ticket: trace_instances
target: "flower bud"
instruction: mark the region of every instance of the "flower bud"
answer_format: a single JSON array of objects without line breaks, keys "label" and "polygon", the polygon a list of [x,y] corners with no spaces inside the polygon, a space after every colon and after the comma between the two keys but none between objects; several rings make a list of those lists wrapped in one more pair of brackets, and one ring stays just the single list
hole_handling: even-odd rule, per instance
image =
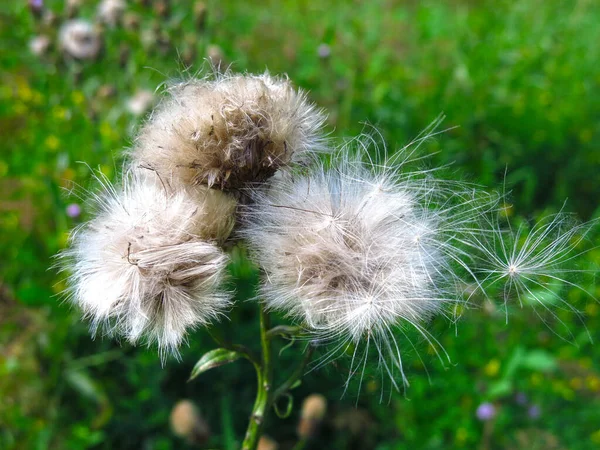
[{"label": "flower bud", "polygon": [[180,400],[172,409],[170,417],[170,422],[173,433],[179,437],[186,439],[191,444],[195,444],[200,445],[205,443],[208,439],[210,435],[210,431],[208,425],[200,414],[196,406],[190,400]]},{"label": "flower bud", "polygon": [[264,435],[260,437],[257,447],[257,450],[278,450],[279,447],[277,442],[271,438],[265,435]]},{"label": "flower bud", "polygon": [[318,428],[326,414],[327,404],[325,397],[319,394],[312,394],[306,398],[303,403],[301,413],[301,417],[297,429],[297,433],[300,438],[310,438],[316,435]]},{"label": "flower bud", "polygon": [[222,67],[226,65],[225,56],[222,49],[217,45],[209,45],[206,50],[206,56],[212,63],[216,67]]},{"label": "flower bud", "polygon": [[201,1],[197,1],[194,5],[193,12],[196,26],[199,30],[203,30],[205,27],[207,15],[207,8],[205,3]]}]

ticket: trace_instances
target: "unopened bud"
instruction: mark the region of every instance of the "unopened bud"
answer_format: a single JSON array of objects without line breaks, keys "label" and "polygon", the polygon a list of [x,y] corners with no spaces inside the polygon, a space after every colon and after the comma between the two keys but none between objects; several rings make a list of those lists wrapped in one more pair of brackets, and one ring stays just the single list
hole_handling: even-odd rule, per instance
[{"label": "unopened bud", "polygon": [[310,438],[314,436],[318,430],[320,424],[325,416],[327,408],[327,402],[324,396],[317,394],[312,394],[305,399],[302,406],[301,415],[297,430],[297,433],[300,438]]},{"label": "unopened bud", "polygon": [[207,15],[207,8],[204,2],[199,1],[194,4],[193,14],[194,12],[194,17],[196,25],[199,30],[203,30],[205,26]]},{"label": "unopened bud", "polygon": [[206,54],[207,58],[210,60],[215,67],[220,67],[226,65],[225,61],[225,57],[223,52],[221,48],[217,45],[210,45],[207,47]]},{"label": "unopened bud", "polygon": [[277,442],[271,438],[265,435],[264,435],[260,437],[257,447],[257,450],[277,450],[279,447]]},{"label": "unopened bud", "polygon": [[172,409],[170,417],[170,423],[174,434],[185,439],[191,444],[202,444],[206,442],[211,434],[207,424],[200,414],[196,406],[190,400],[181,400]]}]

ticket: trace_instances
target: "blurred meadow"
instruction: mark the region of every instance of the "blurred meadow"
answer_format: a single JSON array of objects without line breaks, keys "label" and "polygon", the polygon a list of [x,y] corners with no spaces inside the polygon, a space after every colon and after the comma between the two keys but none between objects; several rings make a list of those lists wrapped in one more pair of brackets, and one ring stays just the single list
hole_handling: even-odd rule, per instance
[{"label": "blurred meadow", "polygon": [[[66,245],[69,230],[89,217],[82,191],[97,188],[90,177],[95,169],[116,181],[123,154],[167,80],[191,76],[204,67],[206,57],[238,71],[285,73],[329,114],[328,130],[337,141],[358,134],[368,122],[380,131],[390,150],[404,146],[441,113],[447,115],[442,127],[453,128],[425,145],[429,166],[448,165],[451,176],[510,192],[506,211],[515,224],[564,207],[584,220],[600,216],[600,2],[589,0],[557,1],[528,0],[518,1],[268,1],[264,2],[129,0],[112,15],[92,0],[20,0],[0,3],[0,449],[165,449],[189,447],[169,430],[169,411],[179,399],[195,400],[213,433],[205,448],[238,449],[255,395],[255,373],[245,360],[213,370],[187,384],[195,360],[214,346],[204,329],[192,333],[179,361],[171,359],[162,367],[156,351],[100,338],[92,340],[79,314],[57,296],[65,287],[62,274],[51,268],[54,255]],[[561,295],[585,314],[585,326],[572,311],[556,310],[575,337],[564,341],[558,321],[546,316],[547,325],[530,309],[511,305],[508,323],[502,305],[485,304],[464,313],[456,328],[442,319],[430,325],[452,360],[442,365],[424,342],[416,344],[424,366],[410,345],[405,349],[409,390],[390,395],[376,374],[366,376],[362,390],[342,394],[348,368],[341,362],[307,375],[293,394],[296,405],[313,392],[325,394],[330,405],[320,435],[306,448],[343,449],[600,449],[600,346],[590,340],[600,341],[600,305],[579,289],[563,288]],[[237,305],[223,328],[232,339],[251,344],[257,340],[257,319],[254,305],[243,300],[253,296],[258,273],[237,248],[230,269],[235,276]],[[58,41],[62,24],[76,18],[92,22],[102,44],[88,59],[74,58]],[[287,420],[271,416],[265,431],[285,450],[294,447],[298,406]],[[600,248],[582,255],[579,265],[590,270],[600,264]],[[600,299],[600,287],[591,280],[581,280],[582,287]],[[288,348],[281,353],[283,371],[297,354]],[[588,239],[600,240],[597,229]]]}]

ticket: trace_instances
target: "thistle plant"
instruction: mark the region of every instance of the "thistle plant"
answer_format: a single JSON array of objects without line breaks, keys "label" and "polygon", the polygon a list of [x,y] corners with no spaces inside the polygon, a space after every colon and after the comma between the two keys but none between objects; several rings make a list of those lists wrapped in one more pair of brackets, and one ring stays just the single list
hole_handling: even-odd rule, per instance
[{"label": "thistle plant", "polygon": [[[69,248],[60,255],[63,269],[69,273],[67,297],[90,319],[92,332],[120,336],[133,343],[157,344],[163,363],[170,354],[177,356],[188,332],[203,326],[219,346],[201,357],[190,375],[191,381],[207,370],[245,357],[257,370],[257,393],[242,448],[255,450],[271,408],[281,415],[290,413],[289,393],[309,367],[316,368],[342,356],[349,359],[346,388],[355,380],[360,388],[366,368],[374,365],[396,390],[407,389],[410,376],[402,362],[405,350],[415,347],[407,331],[414,328],[443,358],[445,352],[427,326],[433,317],[440,315],[454,321],[462,311],[496,295],[499,282],[504,285],[497,302],[551,309],[545,294],[551,291],[568,309],[576,309],[560,297],[555,285],[576,286],[567,276],[579,270],[574,263],[592,223],[566,226],[568,217],[564,212],[541,221],[529,231],[500,226],[504,196],[467,183],[444,179],[440,170],[419,168],[421,145],[436,134],[439,119],[404,148],[391,155],[372,136],[364,135],[337,148],[324,136],[324,114],[286,79],[268,75],[241,75],[228,72],[201,79],[188,80],[167,87],[167,95],[142,127],[127,155],[120,185],[98,177],[102,189],[91,197],[96,212],[93,218],[72,232]],[[233,308],[233,293],[226,288],[228,252],[234,246],[244,246],[262,274],[255,301],[260,319],[260,355],[221,338],[215,323]],[[304,355],[288,379],[277,386],[274,377],[274,341],[283,338],[304,339]],[[281,312],[290,324],[271,327],[271,314]],[[302,431],[302,440],[314,432]]]}]

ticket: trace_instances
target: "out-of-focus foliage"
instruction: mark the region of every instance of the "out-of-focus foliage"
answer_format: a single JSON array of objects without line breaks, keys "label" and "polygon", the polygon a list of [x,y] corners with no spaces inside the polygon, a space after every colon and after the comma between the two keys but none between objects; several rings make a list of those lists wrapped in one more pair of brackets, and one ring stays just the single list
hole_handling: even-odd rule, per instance
[{"label": "out-of-focus foliage", "polygon": [[[418,2],[300,1],[245,2],[129,1],[115,26],[97,25],[104,48],[96,59],[79,62],[61,53],[57,32],[69,16],[95,21],[96,1],[4,1],[0,6],[0,317],[0,448],[130,448],[167,449],[185,446],[168,431],[169,409],[181,398],[194,398],[212,429],[211,447],[234,449],[239,445],[255,390],[253,369],[244,360],[205,373],[190,383],[185,383],[199,355],[213,347],[205,331],[194,332],[180,362],[171,360],[163,368],[155,351],[101,339],[91,340],[78,314],[56,296],[64,287],[62,276],[50,269],[53,255],[66,245],[67,232],[90,214],[77,194],[90,185],[92,170],[98,169],[111,178],[118,177],[122,149],[130,143],[148,98],[136,97],[142,91],[152,92],[168,79],[193,75],[208,54],[239,71],[285,73],[319,105],[329,110],[329,128],[338,139],[360,133],[363,121],[376,125],[392,148],[405,144],[441,112],[447,114],[446,126],[457,127],[428,144],[430,166],[452,163],[456,175],[496,189],[505,180],[515,206],[508,213],[521,218],[559,209],[568,196],[567,208],[586,219],[598,214],[600,180],[600,4],[594,1],[548,2],[539,0]],[[443,368],[424,342],[416,343],[429,373],[409,345],[405,348],[411,385],[406,395],[385,392],[380,404],[381,381],[376,374],[366,376],[361,396],[352,391],[342,398],[345,365],[342,361],[309,375],[294,393],[297,405],[309,392],[324,392],[331,404],[316,448],[550,448],[589,449],[600,445],[600,347],[592,345],[583,324],[569,311],[557,311],[576,337],[576,344],[562,341],[531,312],[514,308],[507,325],[499,307],[487,303],[478,310],[465,312],[456,332],[441,320],[431,328],[448,352],[452,363]],[[239,302],[222,332],[236,341],[256,342],[256,318],[252,303]],[[231,269],[236,276],[238,301],[252,297],[257,275],[236,248]],[[587,330],[599,340],[600,306],[578,290],[565,290],[564,297],[585,313]],[[273,418],[266,430],[286,449],[294,443],[298,410],[285,420]],[[496,414],[492,420],[480,421],[475,413],[484,401],[493,404]],[[297,356],[300,343],[282,352],[282,372]],[[600,262],[599,249],[584,254],[580,265],[589,268]],[[30,43],[35,36],[47,36],[48,48],[34,54],[45,42]],[[600,298],[600,288],[591,284],[582,286]]]}]

